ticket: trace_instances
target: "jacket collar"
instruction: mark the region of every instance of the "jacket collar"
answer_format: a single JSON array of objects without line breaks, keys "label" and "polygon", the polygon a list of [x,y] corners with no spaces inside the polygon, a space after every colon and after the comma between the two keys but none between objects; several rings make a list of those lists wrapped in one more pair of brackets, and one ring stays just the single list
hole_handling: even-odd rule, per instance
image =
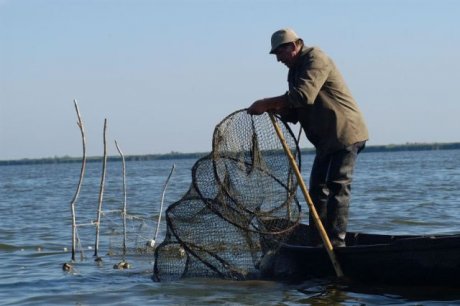
[{"label": "jacket collar", "polygon": [[313,47],[308,47],[304,45],[301,50],[299,56],[297,58],[295,64],[294,62],[294,67],[298,65],[298,64],[302,62],[302,58],[306,56],[312,49],[313,51]]}]

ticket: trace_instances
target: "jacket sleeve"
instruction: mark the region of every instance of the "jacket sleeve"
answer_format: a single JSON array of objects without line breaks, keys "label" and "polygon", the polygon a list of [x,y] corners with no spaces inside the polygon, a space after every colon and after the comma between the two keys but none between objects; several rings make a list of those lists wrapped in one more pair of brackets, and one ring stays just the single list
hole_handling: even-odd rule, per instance
[{"label": "jacket sleeve", "polygon": [[281,120],[286,123],[289,122],[295,124],[299,121],[298,116],[298,112],[293,108],[287,108],[278,112],[279,115]]},{"label": "jacket sleeve", "polygon": [[325,83],[332,69],[332,66],[326,54],[318,50],[314,50],[303,57],[299,65],[293,72],[292,80],[289,81],[289,90],[287,95],[290,106],[296,108],[303,107],[313,104],[320,90]]}]

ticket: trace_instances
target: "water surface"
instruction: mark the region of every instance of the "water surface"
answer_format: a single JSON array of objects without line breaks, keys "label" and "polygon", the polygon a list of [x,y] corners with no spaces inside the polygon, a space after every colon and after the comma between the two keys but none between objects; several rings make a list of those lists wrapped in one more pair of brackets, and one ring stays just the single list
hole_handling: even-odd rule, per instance
[{"label": "water surface", "polygon": [[[107,256],[108,251],[116,248],[112,234],[103,225],[99,254],[104,259],[100,265],[93,259],[95,230],[93,226],[81,227],[78,232],[84,254],[78,253],[73,272],[62,271],[62,264],[71,260],[70,202],[75,192],[80,172],[80,164],[47,164],[43,165],[14,165],[0,167],[0,212],[2,217],[0,225],[0,299],[4,305],[125,305],[144,304],[167,305],[318,305],[375,305],[397,304],[417,305],[460,304],[460,290],[447,288],[389,287],[342,284],[329,280],[313,280],[300,284],[293,285],[264,281],[248,281],[240,282],[219,280],[191,279],[157,284],[151,280],[153,260],[152,256],[126,256],[132,269],[122,270],[113,269],[113,265],[121,261],[121,256]],[[360,155],[355,173],[349,227],[351,231],[386,234],[460,234],[460,150],[434,151],[366,153]],[[191,183],[191,168],[196,160],[135,161],[127,163],[127,193],[129,214],[140,219],[135,225],[145,236],[130,238],[130,243],[144,243],[155,233],[164,183],[174,163],[176,168],[167,189],[164,204],[166,206],[180,199]],[[89,163],[77,204],[78,223],[88,223],[95,220],[102,166],[98,163]],[[119,210],[123,201],[121,163],[109,162],[103,206],[108,213],[103,217],[103,223],[118,222],[118,214],[108,212]],[[304,155],[302,171],[307,181],[313,155]],[[158,240],[163,240],[165,225],[162,219]],[[305,202],[301,201],[305,211]]]}]

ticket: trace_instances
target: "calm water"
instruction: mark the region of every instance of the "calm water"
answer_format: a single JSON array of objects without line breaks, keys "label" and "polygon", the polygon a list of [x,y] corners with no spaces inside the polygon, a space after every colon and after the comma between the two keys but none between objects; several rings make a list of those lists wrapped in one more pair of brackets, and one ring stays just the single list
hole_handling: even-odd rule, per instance
[{"label": "calm water", "polygon": [[[70,202],[76,190],[80,169],[80,164],[58,164],[55,165],[0,166],[0,300],[2,305],[136,305],[152,304],[157,305],[295,305],[299,304],[326,305],[379,305],[396,304],[413,305],[460,304],[460,289],[438,288],[397,288],[343,285],[325,280],[310,281],[302,284],[292,285],[262,281],[235,282],[231,281],[192,279],[168,283],[156,283],[151,280],[153,260],[150,256],[126,256],[133,268],[125,270],[113,270],[113,265],[119,262],[121,257],[106,255],[114,244],[103,223],[109,224],[116,218],[108,212],[103,218],[100,251],[104,261],[98,265],[94,260],[94,228],[90,226],[78,229],[84,257],[79,253],[72,273],[62,271],[62,264],[71,260]],[[356,171],[349,227],[352,231],[388,234],[443,234],[460,233],[460,150],[446,151],[395,152],[387,153],[364,153],[360,155]],[[142,232],[152,236],[157,223],[164,183],[173,164],[177,166],[167,189],[164,204],[166,206],[181,198],[188,188],[191,180],[191,168],[196,160],[170,160],[166,161],[127,162],[128,212],[141,220]],[[99,163],[89,163],[77,205],[78,223],[88,223],[96,218],[101,167]],[[121,164],[109,162],[103,210],[116,210],[122,206],[122,187]],[[307,178],[313,156],[305,155],[303,159],[303,175]],[[164,225],[162,221],[158,239],[163,241]]]}]

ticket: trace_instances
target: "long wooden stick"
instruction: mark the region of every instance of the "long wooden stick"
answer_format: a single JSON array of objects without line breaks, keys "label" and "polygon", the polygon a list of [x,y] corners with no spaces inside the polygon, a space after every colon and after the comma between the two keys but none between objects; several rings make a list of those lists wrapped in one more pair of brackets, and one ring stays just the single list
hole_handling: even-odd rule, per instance
[{"label": "long wooden stick", "polygon": [[76,221],[76,212],[75,205],[79,195],[84,176],[86,164],[86,144],[84,127],[83,122],[81,118],[77,102],[78,101],[74,100],[74,104],[76,111],[78,119],[77,125],[79,126],[81,132],[83,151],[82,163],[81,167],[80,176],[76,191],[71,202],[72,229],[72,256],[71,258],[73,262],[75,259],[76,239],[76,230],[77,226]]},{"label": "long wooden stick", "polygon": [[174,163],[164,185],[164,186],[162,194],[160,208],[158,220],[156,229],[153,240],[150,241],[150,246],[153,247],[155,245],[157,238],[159,232],[161,219],[165,194],[167,186],[175,168],[175,164]]},{"label": "long wooden stick", "polygon": [[289,159],[291,165],[294,170],[297,180],[306,200],[316,226],[317,227],[324,244],[333,266],[338,277],[343,277],[344,275],[340,266],[337,260],[334,252],[333,247],[322,223],[316,210],[307,188],[302,177],[296,162],[287,144],[283,134],[274,117],[273,114],[269,114],[270,118],[272,122],[276,132],[282,144],[284,150]]},{"label": "long wooden stick", "polygon": [[105,119],[104,122],[103,138],[104,150],[103,160],[102,167],[102,173],[100,185],[98,204],[97,217],[95,227],[96,225],[96,230],[95,251],[94,256],[97,257],[98,255],[99,240],[101,216],[102,214],[102,207],[104,188],[106,172],[107,156],[106,134],[107,124],[107,119]]},{"label": "long wooden stick", "polygon": [[125,158],[121,150],[118,145],[117,141],[115,139],[115,144],[118,151],[122,159],[122,165],[123,187],[123,207],[122,211],[123,225],[123,261],[126,254],[127,249],[126,245],[127,233],[127,226],[126,221],[127,211],[127,207],[126,176],[126,165]]}]

